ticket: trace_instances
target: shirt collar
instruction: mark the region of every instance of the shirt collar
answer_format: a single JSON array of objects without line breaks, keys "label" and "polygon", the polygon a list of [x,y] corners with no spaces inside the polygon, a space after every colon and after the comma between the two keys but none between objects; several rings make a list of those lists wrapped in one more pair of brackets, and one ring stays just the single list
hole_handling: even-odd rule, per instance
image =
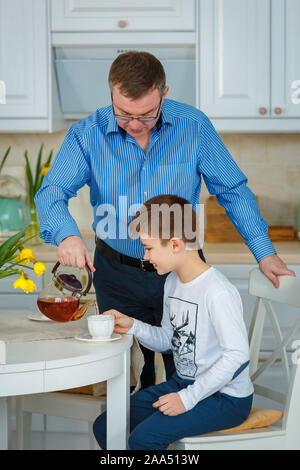
[{"label": "shirt collar", "polygon": [[[120,127],[118,125],[115,118],[112,107],[111,105],[111,110],[109,119],[106,132],[107,135],[111,133],[117,133],[119,132],[123,138],[126,138],[126,131]],[[163,104],[161,109],[161,113],[157,122],[156,126],[158,133],[164,124],[172,124],[173,122],[172,116],[169,114],[165,108],[164,103]]]}]

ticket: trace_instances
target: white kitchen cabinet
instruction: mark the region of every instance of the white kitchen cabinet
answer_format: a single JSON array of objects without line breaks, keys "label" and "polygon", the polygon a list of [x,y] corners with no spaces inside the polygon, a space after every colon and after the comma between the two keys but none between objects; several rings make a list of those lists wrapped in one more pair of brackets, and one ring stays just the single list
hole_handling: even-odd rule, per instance
[{"label": "white kitchen cabinet", "polygon": [[201,0],[199,33],[200,37],[200,99],[201,109],[211,117],[260,117],[259,109],[268,102],[270,93],[270,84],[269,80],[270,70],[270,0]]},{"label": "white kitchen cabinet", "polygon": [[5,85],[6,92],[5,103],[0,104],[0,132],[45,132],[57,130],[66,127],[64,122],[59,115],[57,103],[58,103],[51,64],[51,53],[48,24],[48,5],[47,0],[0,0],[0,79]]},{"label": "white kitchen cabinet", "polygon": [[59,32],[76,32],[85,31],[89,32],[106,31],[191,31],[195,29],[195,0],[153,0],[150,2],[147,0],[115,0],[52,0],[52,31]]},{"label": "white kitchen cabinet", "polygon": [[299,101],[300,91],[300,50],[299,46],[300,34],[300,4],[299,0],[272,0],[272,86],[271,109],[272,116],[278,119],[286,117],[293,118],[300,118],[300,105]]},{"label": "white kitchen cabinet", "polygon": [[0,76],[6,85],[6,104],[0,107],[0,118],[45,118],[48,112],[47,93],[47,42],[46,27],[47,21],[45,4],[39,0],[0,0],[0,7],[1,11],[0,18]]},{"label": "white kitchen cabinet", "polygon": [[218,131],[291,132],[299,130],[300,109],[300,104],[293,104],[293,82],[300,78],[300,52],[297,46],[299,38],[300,2],[296,0],[200,0],[199,19],[199,107],[212,119]]}]

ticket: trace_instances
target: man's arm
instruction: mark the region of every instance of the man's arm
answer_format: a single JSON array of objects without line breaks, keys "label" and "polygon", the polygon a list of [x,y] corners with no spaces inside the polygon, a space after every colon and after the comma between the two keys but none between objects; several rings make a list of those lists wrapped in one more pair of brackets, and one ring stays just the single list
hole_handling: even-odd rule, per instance
[{"label": "man's arm", "polygon": [[35,197],[35,202],[38,213],[40,224],[40,236],[44,239],[46,243],[51,243],[58,246],[62,240],[71,235],[76,235],[81,236],[76,223],[69,212],[68,207],[68,200],[76,196],[78,190],[90,181],[90,168],[87,156],[82,143],[77,135],[71,126],[67,134],[61,147],[58,152],[50,169],[45,176],[42,186]]},{"label": "man's arm", "polygon": [[86,154],[83,144],[71,126],[60,149],[59,150],[49,171],[44,178],[42,186],[35,197],[35,203],[37,208],[40,224],[40,236],[44,239],[46,243],[51,243],[58,246],[58,258],[61,264],[71,266],[83,268],[87,263],[93,272],[95,270],[91,261],[88,250],[83,241],[77,225],[75,221],[69,212],[68,207],[68,202],[71,197],[75,197],[78,190],[90,181],[90,169],[88,157]]},{"label": "man's arm", "polygon": [[268,225],[262,218],[254,195],[247,185],[248,180],[233,159],[220,138],[209,119],[204,115],[203,122],[201,126],[201,148],[199,154],[198,172],[202,174],[208,190],[211,194],[215,194],[219,204],[223,206],[228,216],[240,234],[244,239],[246,244],[259,264],[261,270],[273,283],[276,288],[279,284],[277,275],[294,275],[294,272],[289,270],[283,261],[279,258],[273,245],[268,236]]}]

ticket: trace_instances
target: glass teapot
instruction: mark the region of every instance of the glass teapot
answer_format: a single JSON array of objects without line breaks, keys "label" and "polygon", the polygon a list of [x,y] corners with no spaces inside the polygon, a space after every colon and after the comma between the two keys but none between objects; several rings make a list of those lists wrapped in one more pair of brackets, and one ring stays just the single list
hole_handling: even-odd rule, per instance
[{"label": "glass teapot", "polygon": [[74,274],[68,274],[56,271],[61,263],[57,262],[52,271],[53,275],[52,282],[40,292],[37,302],[38,307],[42,314],[56,322],[65,322],[78,320],[83,316],[87,309],[91,304],[95,304],[95,300],[86,303],[79,309],[80,296],[85,296],[89,291],[92,283],[92,274],[90,268],[86,265],[85,267],[88,274],[88,280],[84,291],[81,283]]}]

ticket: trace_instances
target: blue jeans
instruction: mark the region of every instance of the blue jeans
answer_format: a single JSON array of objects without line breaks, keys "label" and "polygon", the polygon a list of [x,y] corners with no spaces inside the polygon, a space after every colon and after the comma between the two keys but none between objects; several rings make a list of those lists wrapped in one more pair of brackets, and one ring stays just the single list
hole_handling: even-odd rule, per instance
[{"label": "blue jeans", "polygon": [[[130,425],[129,448],[133,450],[166,450],[171,443],[183,438],[237,426],[247,418],[251,409],[253,395],[243,398],[236,398],[220,392],[214,394],[196,404],[191,410],[177,416],[167,416],[152,406],[159,397],[168,393],[177,392],[193,383],[193,381],[182,379],[175,373],[170,380],[140,391],[131,396],[130,409]],[[93,428],[95,437],[102,450],[106,449],[106,411],[95,420]]]}]

